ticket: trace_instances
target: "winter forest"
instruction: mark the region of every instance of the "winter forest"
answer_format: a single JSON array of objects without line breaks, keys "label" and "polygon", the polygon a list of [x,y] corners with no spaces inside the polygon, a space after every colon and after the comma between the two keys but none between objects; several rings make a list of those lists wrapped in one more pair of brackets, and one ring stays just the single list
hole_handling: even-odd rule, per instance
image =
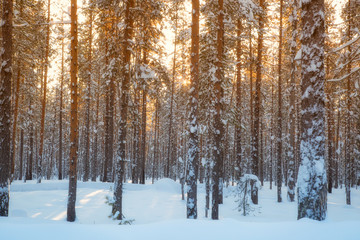
[{"label": "winter forest", "polygon": [[[285,227],[297,239],[323,239],[324,235],[316,235],[316,231],[326,231],[329,239],[359,239],[356,229],[360,220],[360,66],[360,2],[355,0],[39,0],[1,0],[1,4],[0,143],[0,217],[0,231],[8,240],[31,236],[38,238],[36,231],[46,224],[49,233],[58,232],[50,239],[64,239],[64,233],[75,238],[99,239],[100,229],[109,238],[118,235],[134,239],[141,239],[165,230],[164,240],[168,231],[178,233],[173,239],[184,239],[186,231],[198,230],[190,239],[237,239],[241,235],[254,239],[262,239],[269,236],[256,229],[273,231],[274,239],[286,239],[280,233]],[[335,228],[348,229],[345,235],[337,235]],[[212,233],[212,228],[225,229],[226,233]],[[96,222],[113,228],[94,228]],[[29,235],[18,230],[19,225],[28,230]],[[38,224],[31,230],[27,225],[34,222]],[[57,226],[50,220],[60,220]],[[282,226],[270,222],[284,222]],[[299,226],[309,232],[298,231]]]}]

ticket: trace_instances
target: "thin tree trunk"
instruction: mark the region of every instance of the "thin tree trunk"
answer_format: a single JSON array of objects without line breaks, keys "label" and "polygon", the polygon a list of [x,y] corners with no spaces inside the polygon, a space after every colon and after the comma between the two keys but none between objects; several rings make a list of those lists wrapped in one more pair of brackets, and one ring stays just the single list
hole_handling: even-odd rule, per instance
[{"label": "thin tree trunk", "polygon": [[278,133],[277,140],[277,169],[276,167],[277,173],[277,202],[282,202],[281,192],[282,182],[282,100],[283,102],[282,95],[282,41],[283,27],[282,23],[283,13],[283,0],[280,0],[280,18],[279,39],[279,46],[278,67],[278,104],[277,135]]},{"label": "thin tree trunk", "polygon": [[[59,111],[59,147],[58,166],[58,179],[61,180],[63,179],[63,100],[64,76],[65,72],[64,67],[64,59],[65,61],[64,54],[65,47],[64,42],[64,38],[62,38],[62,45],[61,43],[62,49],[61,68],[60,88],[60,92]],[[63,15],[62,17],[62,23],[63,21]]]},{"label": "thin tree trunk", "polygon": [[199,84],[199,61],[200,41],[199,30],[200,4],[199,0],[192,0],[192,14],[191,37],[191,87],[189,103],[190,110],[189,117],[190,127],[188,149],[188,162],[186,177],[186,182],[188,186],[187,197],[187,219],[197,219],[197,186],[199,154],[198,123],[198,112]]},{"label": "thin tree trunk", "polygon": [[90,115],[91,101],[90,103],[91,95],[92,71],[92,40],[93,36],[92,35],[93,27],[92,23],[93,19],[92,11],[90,8],[89,24],[90,22],[89,37],[89,46],[88,65],[89,63],[88,72],[87,86],[86,107],[86,111],[85,136],[85,147],[84,166],[84,170],[83,181],[85,182],[89,180],[90,174]]},{"label": "thin tree trunk", "polygon": [[77,79],[78,69],[78,53],[77,14],[77,0],[71,0],[71,51],[70,74],[70,78],[71,84],[70,88],[71,94],[70,131],[70,146],[69,169],[69,188],[67,210],[67,221],[74,222],[76,218],[75,206],[76,200],[77,178],[77,170],[78,148],[78,83]]},{"label": "thin tree trunk", "polygon": [[20,136],[20,153],[19,157],[20,165],[20,169],[19,180],[22,180],[23,176],[23,165],[24,165],[23,161],[23,157],[24,141],[24,133],[23,129],[21,129]]},{"label": "thin tree trunk", "polygon": [[292,28],[292,37],[290,45],[290,53],[291,61],[290,66],[291,70],[290,75],[290,98],[289,121],[289,134],[290,140],[288,152],[289,161],[288,164],[288,170],[287,174],[288,178],[288,182],[287,197],[290,202],[295,202],[295,148],[296,126],[296,118],[293,116],[296,116],[295,109],[296,111],[296,65],[295,60],[296,52],[297,28],[297,0],[292,0],[292,20],[291,24]]},{"label": "thin tree trunk", "polygon": [[144,86],[145,89],[143,90],[142,111],[142,125],[141,130],[142,128],[141,137],[141,163],[140,170],[141,168],[140,177],[140,184],[145,184],[145,174],[146,154],[146,136],[147,108],[147,89],[146,91],[147,86]]},{"label": "thin tree trunk", "polygon": [[[352,50],[351,45],[348,45],[348,56],[349,56],[347,60],[349,61],[346,67],[348,76],[347,78],[346,89],[347,96],[346,97],[346,120],[345,135],[346,133],[345,140],[345,181],[346,203],[347,205],[351,205],[351,173],[352,169],[351,158],[351,122],[352,124],[351,115],[351,109],[352,105],[351,98],[351,89],[352,91],[351,80],[352,82],[351,75],[352,62],[350,59],[352,56]],[[351,7],[352,0],[348,0],[348,14],[347,18],[348,18],[347,41],[350,41],[352,38],[352,11]]]},{"label": "thin tree trunk", "polygon": [[98,169],[97,169],[99,165],[98,162],[98,129],[99,117],[100,97],[100,80],[98,80],[97,84],[97,88],[96,93],[97,91],[96,98],[96,108],[94,130],[95,133],[93,147],[93,152],[91,164],[92,174],[91,180],[94,182],[96,181],[98,174]]},{"label": "thin tree trunk", "polygon": [[46,107],[47,87],[47,82],[49,63],[50,38],[50,9],[51,5],[50,4],[50,0],[48,0],[48,3],[47,30],[46,42],[44,71],[43,86],[43,91],[42,108],[41,117],[40,138],[40,142],[38,159],[37,172],[37,183],[41,183],[42,173],[43,150],[44,146],[44,142],[45,120]]}]

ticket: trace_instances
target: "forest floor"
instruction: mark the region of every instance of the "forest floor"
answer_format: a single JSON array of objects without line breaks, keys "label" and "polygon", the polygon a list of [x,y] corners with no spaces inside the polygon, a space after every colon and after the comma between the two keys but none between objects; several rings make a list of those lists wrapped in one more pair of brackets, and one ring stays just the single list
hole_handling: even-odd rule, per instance
[{"label": "forest floor", "polygon": [[328,240],[337,239],[360,240],[360,189],[352,189],[352,205],[346,207],[344,189],[334,189],[333,193],[328,195],[328,218],[322,222],[313,221],[308,219],[297,221],[297,202],[290,203],[286,198],[286,187],[282,188],[283,203],[276,203],[276,186],[270,191],[268,182],[259,192],[259,205],[250,216],[243,216],[237,210],[236,194],[234,192],[235,187],[230,186],[224,190],[224,203],[220,207],[220,220],[214,221],[205,218],[205,190],[203,185],[199,184],[198,197],[198,220],[186,220],[186,201],[181,200],[180,184],[168,179],[162,179],[153,184],[140,185],[136,184],[125,184],[123,208],[125,217],[135,221],[130,225],[118,225],[118,221],[114,221],[108,217],[111,211],[111,206],[106,203],[106,197],[112,197],[113,184],[97,182],[78,182],[77,201],[76,205],[77,219],[75,223],[66,223],[66,212],[68,181],[44,180],[40,185],[33,181],[26,182],[16,181],[11,185],[10,210],[8,218],[0,217],[0,235],[2,239],[20,240],[24,239],[49,240],[79,239],[94,240],[110,239],[149,240],[168,240],[187,239],[207,240],[256,239],[279,240],[283,239],[300,240],[324,239]]}]

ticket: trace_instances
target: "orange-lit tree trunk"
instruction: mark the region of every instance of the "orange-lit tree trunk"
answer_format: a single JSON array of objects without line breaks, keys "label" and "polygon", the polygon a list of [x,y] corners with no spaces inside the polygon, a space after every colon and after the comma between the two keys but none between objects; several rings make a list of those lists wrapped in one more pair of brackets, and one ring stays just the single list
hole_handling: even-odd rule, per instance
[{"label": "orange-lit tree trunk", "polygon": [[0,216],[8,216],[9,204],[9,191],[10,169],[10,156],[11,132],[10,128],[11,118],[11,92],[12,70],[12,53],[13,41],[12,37],[13,21],[13,4],[12,0],[3,0],[2,29],[2,45],[3,49],[2,60],[3,64],[1,70],[1,78],[0,99],[0,117],[1,121],[0,128],[0,200]]},{"label": "orange-lit tree trunk", "polygon": [[277,165],[276,169],[277,177],[277,202],[282,202],[281,192],[282,180],[282,100],[283,102],[282,95],[282,45],[283,37],[282,39],[283,29],[282,21],[283,15],[283,0],[280,0],[280,19],[279,36],[278,69],[278,107],[277,130]]},{"label": "orange-lit tree trunk", "polygon": [[[59,141],[58,170],[58,179],[61,180],[63,179],[63,173],[62,168],[63,170],[63,97],[64,73],[64,38],[62,38],[62,49],[61,68],[60,88],[60,90],[59,113]],[[63,16],[62,18],[62,23],[63,21]]]},{"label": "orange-lit tree trunk", "polygon": [[71,50],[70,73],[70,90],[71,94],[70,119],[70,146],[69,169],[69,187],[67,209],[67,221],[71,222],[75,221],[76,217],[75,207],[76,199],[77,177],[78,139],[78,84],[77,80],[78,68],[78,52],[77,48],[78,44],[77,19],[77,0],[71,0]]},{"label": "orange-lit tree trunk", "polygon": [[48,0],[48,8],[47,25],[47,29],[46,42],[44,71],[43,84],[43,94],[42,105],[41,118],[40,135],[39,158],[37,168],[37,183],[41,183],[42,173],[42,168],[44,141],[45,121],[46,105],[47,85],[47,81],[49,64],[49,60],[50,38],[50,0]]}]

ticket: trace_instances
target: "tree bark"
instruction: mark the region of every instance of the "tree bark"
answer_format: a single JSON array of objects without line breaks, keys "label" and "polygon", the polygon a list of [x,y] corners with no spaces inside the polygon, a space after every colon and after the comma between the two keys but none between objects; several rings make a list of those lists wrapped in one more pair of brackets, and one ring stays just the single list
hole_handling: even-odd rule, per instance
[{"label": "tree bark", "polygon": [[216,80],[214,84],[215,103],[214,122],[214,143],[215,143],[213,155],[214,155],[213,177],[212,192],[212,219],[215,220],[219,219],[219,207],[218,205],[222,202],[220,198],[220,188],[222,187],[223,167],[223,146],[224,124],[222,120],[223,106],[224,90],[222,85],[223,79],[223,69],[224,35],[224,12],[223,0],[218,0],[218,21],[217,44],[217,60],[216,64],[217,68],[215,74]]},{"label": "tree bark", "polygon": [[198,167],[199,157],[198,116],[199,80],[199,57],[200,45],[199,40],[200,36],[199,29],[200,6],[199,0],[192,0],[192,14],[191,37],[191,87],[189,103],[190,112],[189,114],[190,130],[189,134],[188,153],[188,162],[186,178],[186,182],[188,186],[187,197],[187,219],[197,219],[197,189]]},{"label": "tree bark", "polygon": [[287,171],[288,179],[288,184],[287,195],[290,202],[295,202],[295,148],[296,126],[296,118],[293,116],[296,116],[296,65],[295,60],[296,52],[297,28],[297,0],[292,0],[292,8],[291,19],[292,17],[291,25],[292,37],[290,45],[290,55],[291,59],[290,68],[290,98],[289,121],[289,135],[290,140],[288,152],[289,161],[288,164],[288,173]]},{"label": "tree bark", "polygon": [[69,169],[69,190],[68,194],[67,215],[67,221],[74,222],[76,218],[75,206],[76,200],[77,176],[77,170],[78,148],[78,83],[77,79],[78,69],[78,52],[77,11],[77,0],[71,0],[71,51],[70,74],[70,78],[71,84],[70,88],[71,94],[70,119],[71,117],[70,126],[70,146]]},{"label": "tree bark", "polygon": [[86,107],[86,111],[85,136],[85,144],[84,165],[84,170],[83,181],[85,182],[89,180],[90,174],[90,120],[91,100],[90,102],[91,97],[91,93],[92,73],[92,40],[93,36],[92,35],[93,27],[92,23],[93,19],[92,11],[90,8],[89,25],[90,23],[89,36],[89,46],[88,65],[89,63],[88,71],[87,86]]},{"label": "tree bark", "polygon": [[9,206],[9,191],[10,169],[10,156],[11,132],[10,128],[11,118],[11,92],[12,70],[12,63],[13,41],[12,31],[13,27],[13,4],[12,0],[3,0],[2,30],[2,45],[3,49],[2,60],[1,77],[0,100],[0,116],[1,121],[0,128],[0,139],[1,137],[0,146],[0,216],[8,216]]},{"label": "tree bark", "polygon": [[278,68],[278,104],[277,135],[278,133],[277,140],[277,166],[276,170],[277,174],[277,202],[282,202],[281,192],[282,182],[282,100],[283,102],[282,95],[282,51],[283,27],[282,23],[283,13],[283,0],[280,0],[280,16],[279,39],[279,45]]},{"label": "tree bark", "polygon": [[324,15],[324,0],[302,0],[302,12],[301,16],[302,34],[301,45],[302,43],[302,53],[301,92],[302,96],[301,109],[301,161],[298,178],[298,219],[304,218],[308,218],[320,221],[326,219],[327,203],[326,176],[325,165],[325,103],[324,84],[325,80],[324,61],[325,22]]},{"label": "tree bark", "polygon": [[48,0],[48,4],[47,29],[46,42],[45,57],[43,85],[43,93],[42,106],[41,117],[40,138],[40,142],[38,159],[37,172],[37,183],[41,183],[42,173],[43,150],[44,146],[44,142],[45,122],[46,107],[47,89],[47,82],[49,63],[50,38],[50,9],[51,5],[50,4],[50,0]]},{"label": "tree bark", "polygon": [[117,159],[115,180],[114,193],[114,204],[112,209],[112,213],[115,218],[119,220],[123,220],[122,202],[123,184],[123,180],[125,172],[126,150],[127,121],[128,109],[128,94],[130,82],[130,78],[131,50],[131,43],[133,36],[133,16],[131,12],[135,5],[135,0],[126,0],[125,21],[125,28],[124,39],[125,39],[123,47],[124,54],[123,69],[123,74],[124,78],[121,87],[121,107],[120,111],[119,132],[119,145],[117,151]]}]

